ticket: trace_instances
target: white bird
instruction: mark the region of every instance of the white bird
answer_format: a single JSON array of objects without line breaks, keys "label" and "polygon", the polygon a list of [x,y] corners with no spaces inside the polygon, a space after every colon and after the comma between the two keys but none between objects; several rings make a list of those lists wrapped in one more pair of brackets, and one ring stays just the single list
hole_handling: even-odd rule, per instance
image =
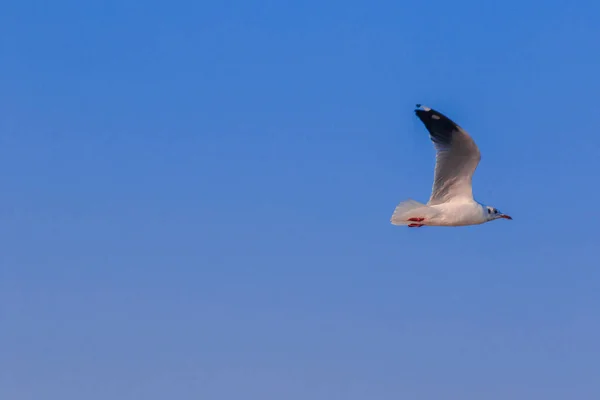
[{"label": "white bird", "polygon": [[396,225],[406,225],[410,227],[435,226],[461,226],[476,225],[498,219],[505,219],[512,220],[512,218],[495,208],[481,204],[474,200],[472,190],[472,178],[481,158],[479,149],[468,133],[451,120],[442,114],[428,107],[417,104],[415,112],[428,131],[436,151],[436,162],[432,192],[428,203],[424,204],[410,199],[402,202],[397,206],[391,218],[391,224]]}]

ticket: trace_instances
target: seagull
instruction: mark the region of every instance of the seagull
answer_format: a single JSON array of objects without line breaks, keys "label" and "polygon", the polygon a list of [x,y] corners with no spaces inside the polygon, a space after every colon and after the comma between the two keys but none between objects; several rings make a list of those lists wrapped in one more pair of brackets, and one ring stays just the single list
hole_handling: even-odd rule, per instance
[{"label": "seagull", "polygon": [[470,135],[457,124],[441,113],[428,107],[417,104],[415,113],[425,126],[436,151],[436,161],[432,191],[429,201],[425,204],[409,199],[397,205],[390,220],[393,225],[413,227],[432,226],[465,226],[482,224],[493,220],[504,219],[513,220],[510,216],[501,212],[496,208],[484,205],[474,200],[472,190],[472,177],[481,159],[480,151]]}]

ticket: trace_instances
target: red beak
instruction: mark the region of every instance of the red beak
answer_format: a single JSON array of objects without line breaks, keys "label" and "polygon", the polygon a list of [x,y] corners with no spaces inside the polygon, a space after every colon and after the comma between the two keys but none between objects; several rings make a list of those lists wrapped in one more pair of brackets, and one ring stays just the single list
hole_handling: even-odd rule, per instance
[{"label": "red beak", "polygon": [[508,216],[510,215],[503,214],[499,217],[502,218],[509,220],[512,220],[512,217]]}]

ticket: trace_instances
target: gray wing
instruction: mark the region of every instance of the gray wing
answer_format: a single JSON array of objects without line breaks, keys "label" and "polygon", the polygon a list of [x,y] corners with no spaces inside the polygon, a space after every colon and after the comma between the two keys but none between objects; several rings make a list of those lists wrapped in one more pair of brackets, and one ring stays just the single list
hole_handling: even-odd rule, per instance
[{"label": "gray wing", "polygon": [[468,133],[451,120],[442,114],[427,107],[417,105],[416,114],[428,130],[436,151],[436,162],[433,187],[430,199],[428,204],[432,205],[455,201],[473,201],[472,186],[472,178],[481,158],[479,149]]}]

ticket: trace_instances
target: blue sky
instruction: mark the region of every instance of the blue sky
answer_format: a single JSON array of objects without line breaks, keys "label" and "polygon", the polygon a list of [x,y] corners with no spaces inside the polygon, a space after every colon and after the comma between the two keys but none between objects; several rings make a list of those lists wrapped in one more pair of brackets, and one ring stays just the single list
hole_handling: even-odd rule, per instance
[{"label": "blue sky", "polygon": [[[598,2],[489,2],[303,1],[143,2],[126,0],[99,2],[26,0],[3,5],[0,14],[0,175],[0,398],[13,400],[152,399],[420,399],[590,399],[600,397],[598,222],[599,123],[596,117],[600,103]],[[413,114],[414,103],[423,103],[450,116],[472,134],[483,154],[473,182],[476,199],[515,217],[474,227],[406,229],[388,224],[396,203],[407,198],[428,200],[435,155],[424,128]]]}]

